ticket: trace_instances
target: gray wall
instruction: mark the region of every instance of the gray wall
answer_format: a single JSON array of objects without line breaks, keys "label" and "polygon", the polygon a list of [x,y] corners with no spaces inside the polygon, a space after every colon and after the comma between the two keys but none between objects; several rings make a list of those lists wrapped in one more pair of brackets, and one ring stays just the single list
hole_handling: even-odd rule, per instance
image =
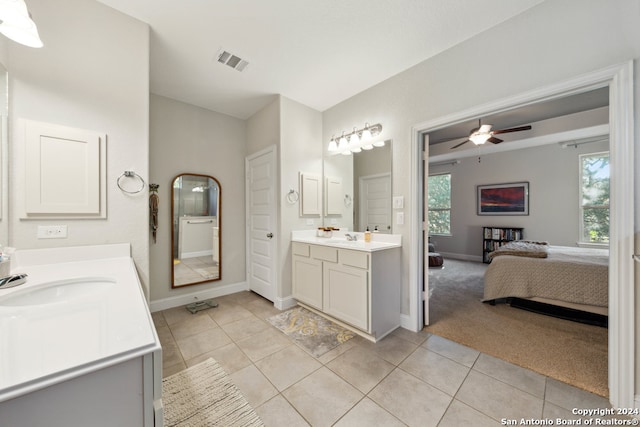
[{"label": "gray wall", "polygon": [[[384,137],[393,139],[393,194],[405,196],[405,225],[394,225],[394,232],[403,235],[402,313],[409,314],[409,289],[410,249],[414,238],[411,234],[412,213],[415,208],[411,195],[411,156],[412,126],[477,106],[548,85],[592,71],[640,57],[640,3],[635,0],[617,1],[614,8],[609,1],[558,0],[544,2],[520,15],[454,47],[343,102],[324,112],[323,117],[324,140],[328,141],[331,135],[352,127],[354,123],[381,123],[384,127]],[[470,65],[490,59],[490,65],[479,67]],[[640,86],[636,85],[636,105],[640,100]],[[640,73],[636,67],[636,81],[640,77]]]},{"label": "gray wall", "polygon": [[[148,144],[149,30],[147,25],[97,2],[81,0],[66,0],[62,8],[60,3],[47,0],[29,0],[29,7],[37,22],[40,35],[46,47],[34,49],[11,42],[7,44],[7,65],[10,81],[10,136],[9,183],[10,201],[8,223],[9,236],[2,236],[2,243],[24,249],[129,242],[132,247],[132,253],[143,285],[148,292],[149,278],[149,235],[147,190],[135,195],[124,194],[116,185],[117,178],[126,170],[133,170],[148,182],[149,148]],[[20,220],[25,191],[24,174],[24,146],[15,142],[21,140],[16,122],[20,118],[103,132],[107,134],[107,218],[92,220]],[[68,225],[67,239],[36,239],[38,225]]]},{"label": "gray wall", "polygon": [[[151,302],[198,292],[213,291],[217,287],[245,282],[245,228],[244,169],[246,126],[245,121],[153,94],[150,97],[150,182],[159,184],[160,207],[157,243],[150,245],[151,283]],[[171,290],[171,183],[176,176],[183,173],[192,173],[212,176],[219,181],[221,188],[221,266],[222,280]]]},{"label": "gray wall", "polygon": [[[579,154],[608,151],[608,142],[598,142],[574,147],[562,148],[560,144],[555,144],[482,156],[479,163],[477,157],[462,158],[459,165],[443,165],[430,168],[430,175],[450,171],[452,183],[452,203],[451,236],[435,236],[431,239],[436,245],[436,251],[461,258],[480,261],[482,254],[482,226],[507,227],[523,227],[526,240],[547,241],[554,245],[575,246],[579,238]],[[476,211],[476,185],[516,182],[529,181],[529,216],[477,216]]]}]

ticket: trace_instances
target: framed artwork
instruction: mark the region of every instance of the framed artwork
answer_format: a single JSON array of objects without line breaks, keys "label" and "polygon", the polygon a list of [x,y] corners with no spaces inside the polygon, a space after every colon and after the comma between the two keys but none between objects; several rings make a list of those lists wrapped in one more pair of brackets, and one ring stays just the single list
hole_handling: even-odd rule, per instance
[{"label": "framed artwork", "polygon": [[477,215],[529,215],[529,182],[512,183],[484,185],[477,185]]}]

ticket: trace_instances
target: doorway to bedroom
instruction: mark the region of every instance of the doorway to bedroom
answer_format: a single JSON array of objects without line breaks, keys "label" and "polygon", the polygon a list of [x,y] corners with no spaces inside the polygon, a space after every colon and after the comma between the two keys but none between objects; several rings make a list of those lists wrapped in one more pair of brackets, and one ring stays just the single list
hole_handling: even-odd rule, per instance
[{"label": "doorway to bedroom", "polygon": [[[610,319],[610,327],[608,331],[599,330],[601,337],[596,339],[605,343],[602,351],[609,356],[608,373],[601,382],[605,384],[603,388],[609,390],[609,398],[614,405],[633,404],[633,382],[627,378],[633,378],[633,344],[625,344],[621,337],[629,338],[633,317],[633,271],[629,261],[633,248],[632,242],[627,242],[620,226],[631,227],[633,210],[624,200],[633,200],[633,194],[621,186],[620,182],[633,182],[633,160],[628,158],[633,149],[633,143],[629,129],[633,114],[633,106],[624,100],[623,89],[630,85],[630,65],[614,67],[608,70],[558,85],[553,88],[539,91],[514,98],[513,102],[503,101],[481,107],[435,121],[415,126],[414,146],[418,153],[422,138],[431,139],[440,131],[472,119],[489,116],[491,111],[506,112],[515,111],[514,107],[537,104],[539,100],[560,100],[578,94],[586,94],[596,89],[609,90],[609,98],[612,138],[611,145],[612,163],[618,167],[612,170],[612,182],[611,231],[612,247],[609,283],[610,307],[623,308],[622,312],[615,312]],[[492,160],[497,152],[496,145],[490,146],[471,147],[472,157],[461,158],[460,152],[448,147],[446,151],[428,148],[429,154],[428,161],[437,165],[416,165],[416,170],[424,171],[423,178],[437,171],[437,167],[452,170],[452,195],[456,190],[456,174],[466,187],[461,190],[462,196],[471,199],[472,212],[476,214],[476,184],[497,184],[514,181],[504,178],[504,172],[509,170],[511,164]],[[516,227],[515,216],[508,216],[491,218],[478,216],[475,220],[462,223],[467,232],[477,232],[477,236],[452,243],[456,237],[455,226],[452,235],[435,239],[436,249],[444,255],[444,267],[438,274],[446,272],[448,263],[455,267],[455,262],[479,262],[482,245],[482,224],[497,227]],[[551,194],[546,194],[542,185],[532,186],[530,196],[531,207],[540,205],[545,194],[552,201],[562,200],[562,196],[554,195],[555,187],[551,187]],[[529,147],[519,154],[515,151],[509,155],[520,156],[532,164],[546,165],[551,158],[548,153],[540,155],[542,159],[536,157],[533,147]],[[525,239],[543,235],[545,228],[544,221],[536,221],[525,227]],[[588,145],[601,143],[596,141],[583,144],[569,145],[579,139],[573,139],[564,142],[554,141],[554,150],[579,150]],[[485,182],[474,182],[469,170],[485,167],[489,172]],[[429,271],[426,257],[423,262],[424,283],[428,285],[430,278],[437,273]],[[463,254],[462,260],[447,260],[447,247],[454,254]],[[512,340],[503,340],[500,345],[494,344],[494,348],[516,347]],[[452,203],[451,216],[452,225],[461,219]],[[429,306],[428,301],[422,310],[428,323],[430,315]],[[542,166],[545,178],[553,176],[549,168]],[[427,302],[431,294],[438,290],[430,288],[424,295]],[[499,318],[506,325],[518,324],[512,320]],[[577,215],[571,225],[563,228],[576,228]],[[427,188],[418,177],[418,187]],[[432,318],[432,327],[439,323],[438,319]],[[623,361],[624,365],[617,367],[614,361]],[[544,317],[544,321],[554,322],[558,320]],[[477,274],[479,282],[485,273],[481,272]],[[614,82],[613,75],[624,76]],[[537,123],[532,119],[524,119],[520,124],[530,121]],[[433,155],[441,155],[436,164]],[[420,214],[429,213],[426,206]],[[607,358],[601,355],[594,358],[600,360]],[[594,135],[582,135],[583,140]],[[553,232],[552,237],[557,238],[560,234]],[[417,243],[419,252],[423,243]],[[576,188],[573,198],[578,199]],[[477,323],[477,317],[470,321]],[[534,313],[524,313],[529,317]],[[581,332],[582,337],[589,335]],[[531,348],[538,345],[531,343]],[[529,325],[533,322],[522,322]],[[573,164],[578,168],[576,160]],[[484,223],[490,219],[492,223]],[[620,252],[620,242],[623,248]]]}]

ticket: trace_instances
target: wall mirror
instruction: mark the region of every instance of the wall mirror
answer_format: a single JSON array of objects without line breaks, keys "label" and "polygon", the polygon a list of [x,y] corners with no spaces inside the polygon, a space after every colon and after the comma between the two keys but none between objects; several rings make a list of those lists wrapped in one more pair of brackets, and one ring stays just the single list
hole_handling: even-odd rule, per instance
[{"label": "wall mirror", "polygon": [[392,233],[392,140],[386,140],[384,146],[347,155],[325,155],[324,162],[324,199],[323,226],[345,227],[352,231],[364,232],[368,226],[372,232],[376,227],[380,233]]},{"label": "wall mirror", "polygon": [[172,181],[172,239],[171,254],[172,276],[172,289],[221,279],[221,237],[220,198],[221,188],[219,183],[214,177],[196,174],[180,174]]},{"label": "wall mirror", "polygon": [[8,221],[6,220],[8,209],[8,151],[8,104],[9,100],[8,79],[8,74],[4,65],[0,63],[0,196],[0,242],[6,245],[10,244],[8,237]]}]

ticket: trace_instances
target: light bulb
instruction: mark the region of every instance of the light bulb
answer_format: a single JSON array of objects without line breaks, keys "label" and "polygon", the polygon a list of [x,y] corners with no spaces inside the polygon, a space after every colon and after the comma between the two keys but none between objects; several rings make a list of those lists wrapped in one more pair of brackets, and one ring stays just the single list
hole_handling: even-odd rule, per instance
[{"label": "light bulb", "polygon": [[368,123],[365,123],[365,127],[363,130],[361,138],[361,141],[366,142],[364,141],[368,141],[373,138],[372,137],[371,131],[370,131]]},{"label": "light bulb", "polygon": [[342,152],[346,150],[348,151],[348,143],[347,139],[344,135],[344,131],[343,134],[339,141],[338,147],[338,151],[340,151]]},{"label": "light bulb", "polygon": [[385,141],[383,140],[375,142],[372,145],[375,147],[383,147],[385,145]]},{"label": "light bulb", "polygon": [[333,136],[329,144],[328,149],[329,152],[334,152],[338,150],[338,146],[336,142],[334,137]]}]

